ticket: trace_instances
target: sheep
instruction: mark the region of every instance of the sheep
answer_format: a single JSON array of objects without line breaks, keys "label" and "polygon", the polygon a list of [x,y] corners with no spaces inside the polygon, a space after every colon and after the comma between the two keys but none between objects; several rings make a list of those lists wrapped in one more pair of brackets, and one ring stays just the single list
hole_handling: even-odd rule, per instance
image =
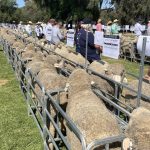
[{"label": "sheep", "polygon": [[[102,64],[98,62],[97,63],[96,61],[91,64],[90,64],[89,68],[94,71],[104,76],[105,76],[110,79],[120,83],[121,82],[127,83],[127,79],[126,78],[122,79],[123,77],[123,72],[125,72],[125,69],[123,65],[119,64],[109,64],[106,62],[103,63],[105,64]],[[113,95],[115,94],[115,84],[111,81],[107,80],[104,78],[99,77],[96,75],[92,74],[91,76],[91,80],[93,81],[94,86],[102,91],[110,94]],[[116,67],[118,69],[115,69],[115,65]],[[91,74],[90,70],[89,73]]]},{"label": "sheep", "polygon": [[140,107],[136,109],[132,112],[131,117],[129,123],[125,132],[126,136],[131,140],[132,144],[132,149],[139,150],[149,150],[150,148],[150,111],[142,107]]},{"label": "sheep", "polygon": [[45,59],[44,61],[49,64],[53,65],[59,61],[60,59],[60,57],[56,55],[52,54],[53,55],[48,55]]},{"label": "sheep", "polygon": [[37,75],[41,69],[44,65],[43,61],[37,59],[33,59],[32,61],[26,64],[26,68],[28,69],[32,69],[31,70],[35,76],[36,75]]},{"label": "sheep", "polygon": [[15,41],[17,42],[13,43],[12,48],[15,48],[17,53],[18,53],[22,52],[25,48],[25,47],[24,43],[20,41]]},{"label": "sheep", "polygon": [[55,50],[55,54],[56,53],[62,56],[63,57],[64,57],[68,56],[69,52],[68,53],[67,49],[62,49],[56,48]]},{"label": "sheep", "polygon": [[[126,104],[131,106],[131,107],[135,108],[137,103],[137,93],[136,93],[124,88],[123,91],[125,98],[125,102]],[[145,82],[143,82],[142,85],[142,94],[147,96],[150,97],[150,84]],[[148,102],[148,99],[141,98],[141,102],[140,100],[141,106],[143,106],[144,108],[148,108],[146,109],[150,110],[150,102]],[[130,87],[135,90],[138,91],[138,85],[139,81],[138,80],[134,80],[130,82],[129,87]]]},{"label": "sheep", "polygon": [[104,62],[104,64],[101,63],[96,61],[94,61],[89,65],[89,69],[90,69],[101,74],[102,74],[106,73],[104,72],[108,70],[108,66],[109,66],[108,62]]},{"label": "sheep", "polygon": [[[66,111],[69,116],[81,132],[83,135],[85,139],[87,144],[88,144],[97,139],[102,139],[111,136],[116,136],[120,134],[120,129],[117,123],[115,116],[110,113],[106,108],[102,101],[92,92],[90,84],[90,80],[89,76],[85,71],[81,69],[76,69],[69,77],[68,82],[70,86],[69,87],[68,91],[69,91],[68,95],[69,95],[68,103]],[[78,140],[72,132],[72,131],[67,128],[67,138],[70,143],[71,147],[72,150],[80,150],[81,146]]]},{"label": "sheep", "polygon": [[[50,90],[59,90],[61,88],[65,88],[66,82],[66,78],[64,76],[60,75],[58,75],[55,69],[51,65],[51,70],[50,68],[44,69],[46,68],[41,69],[38,75],[37,76],[37,77],[40,81],[41,83],[44,87],[47,92]],[[53,106],[51,105],[50,105],[48,110],[54,120],[56,118],[56,114],[57,112]],[[35,89],[36,93],[38,93],[38,97],[41,99],[43,99],[43,96],[41,91],[37,85],[36,84]],[[49,128],[50,132],[53,137],[55,136],[55,129],[50,121]],[[53,148],[53,147],[51,143],[50,145],[49,145],[52,150]],[[57,95],[52,96],[56,99],[56,97]],[[63,108],[63,102],[60,102],[62,105]],[[61,97],[63,96],[62,94]],[[61,101],[61,98],[60,99]]]},{"label": "sheep", "polygon": [[136,56],[135,57],[134,47],[134,43],[138,42],[137,41],[137,37],[133,36],[129,35],[131,36],[128,35],[128,37],[124,36],[121,37],[121,55],[124,55],[125,60],[126,58],[126,53],[129,53],[131,58],[131,59],[135,60]]}]

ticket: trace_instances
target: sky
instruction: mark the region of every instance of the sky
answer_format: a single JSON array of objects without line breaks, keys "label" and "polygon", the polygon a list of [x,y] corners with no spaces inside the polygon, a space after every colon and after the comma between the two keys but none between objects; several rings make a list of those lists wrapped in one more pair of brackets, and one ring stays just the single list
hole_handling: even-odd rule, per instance
[{"label": "sky", "polygon": [[19,8],[24,6],[25,5],[24,0],[16,0],[17,3]]}]

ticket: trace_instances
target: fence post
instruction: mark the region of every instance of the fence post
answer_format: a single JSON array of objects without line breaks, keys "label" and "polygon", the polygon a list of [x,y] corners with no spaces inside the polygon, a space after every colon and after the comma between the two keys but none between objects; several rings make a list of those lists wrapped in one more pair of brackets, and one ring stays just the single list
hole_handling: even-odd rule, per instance
[{"label": "fence post", "polygon": [[140,106],[140,101],[142,93],[142,84],[143,80],[144,66],[144,61],[145,57],[146,45],[147,39],[145,36],[143,39],[142,52],[141,56],[142,55],[141,57],[140,68],[139,81],[138,88],[137,103],[136,108]]},{"label": "fence post", "polygon": [[[26,79],[27,85],[26,84],[27,88],[26,86],[27,90],[26,92],[27,96],[26,95],[27,99],[27,105],[28,109],[27,107],[28,111],[28,116],[30,116],[31,112],[30,111],[30,107],[29,109],[30,105],[29,101],[30,99],[30,83],[29,82],[31,81],[29,77],[29,75],[28,68],[25,72]],[[23,90],[23,92],[24,92],[24,91]]]},{"label": "fence post", "polygon": [[43,131],[44,145],[44,150],[47,150],[48,138],[47,130],[46,130],[48,122],[47,118],[48,120],[46,110],[48,106],[47,107],[48,103],[48,98],[45,94],[44,90],[42,90],[44,94],[42,95],[44,95],[43,108]]}]

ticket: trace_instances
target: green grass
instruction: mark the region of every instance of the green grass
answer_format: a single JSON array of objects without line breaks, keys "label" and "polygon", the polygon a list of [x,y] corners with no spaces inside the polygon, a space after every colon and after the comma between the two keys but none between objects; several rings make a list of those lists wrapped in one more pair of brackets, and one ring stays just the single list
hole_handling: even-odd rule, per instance
[{"label": "green grass", "polygon": [[[0,150],[42,150],[43,148],[43,142],[37,127],[33,119],[33,118],[28,116],[27,111],[26,103],[23,97],[19,88],[19,83],[18,83],[10,65],[8,63],[5,56],[4,57],[3,51],[0,50],[0,102]],[[1,85],[2,81],[6,81],[5,85]]]}]

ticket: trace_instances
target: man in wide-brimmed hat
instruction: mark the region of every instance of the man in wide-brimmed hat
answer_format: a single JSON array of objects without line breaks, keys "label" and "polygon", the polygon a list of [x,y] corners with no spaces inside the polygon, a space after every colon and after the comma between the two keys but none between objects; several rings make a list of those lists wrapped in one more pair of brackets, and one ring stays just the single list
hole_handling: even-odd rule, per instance
[{"label": "man in wide-brimmed hat", "polygon": [[111,27],[111,33],[114,35],[118,35],[119,34],[119,30],[118,21],[120,20],[115,19],[113,22],[113,23]]},{"label": "man in wide-brimmed hat", "polygon": [[30,20],[27,25],[25,27],[26,33],[27,31],[28,36],[31,36],[32,34],[32,30],[31,25],[33,24]]},{"label": "man in wide-brimmed hat", "polygon": [[42,39],[44,34],[43,33],[43,29],[41,25],[43,23],[38,21],[36,24],[35,29],[36,35],[38,39]]}]

